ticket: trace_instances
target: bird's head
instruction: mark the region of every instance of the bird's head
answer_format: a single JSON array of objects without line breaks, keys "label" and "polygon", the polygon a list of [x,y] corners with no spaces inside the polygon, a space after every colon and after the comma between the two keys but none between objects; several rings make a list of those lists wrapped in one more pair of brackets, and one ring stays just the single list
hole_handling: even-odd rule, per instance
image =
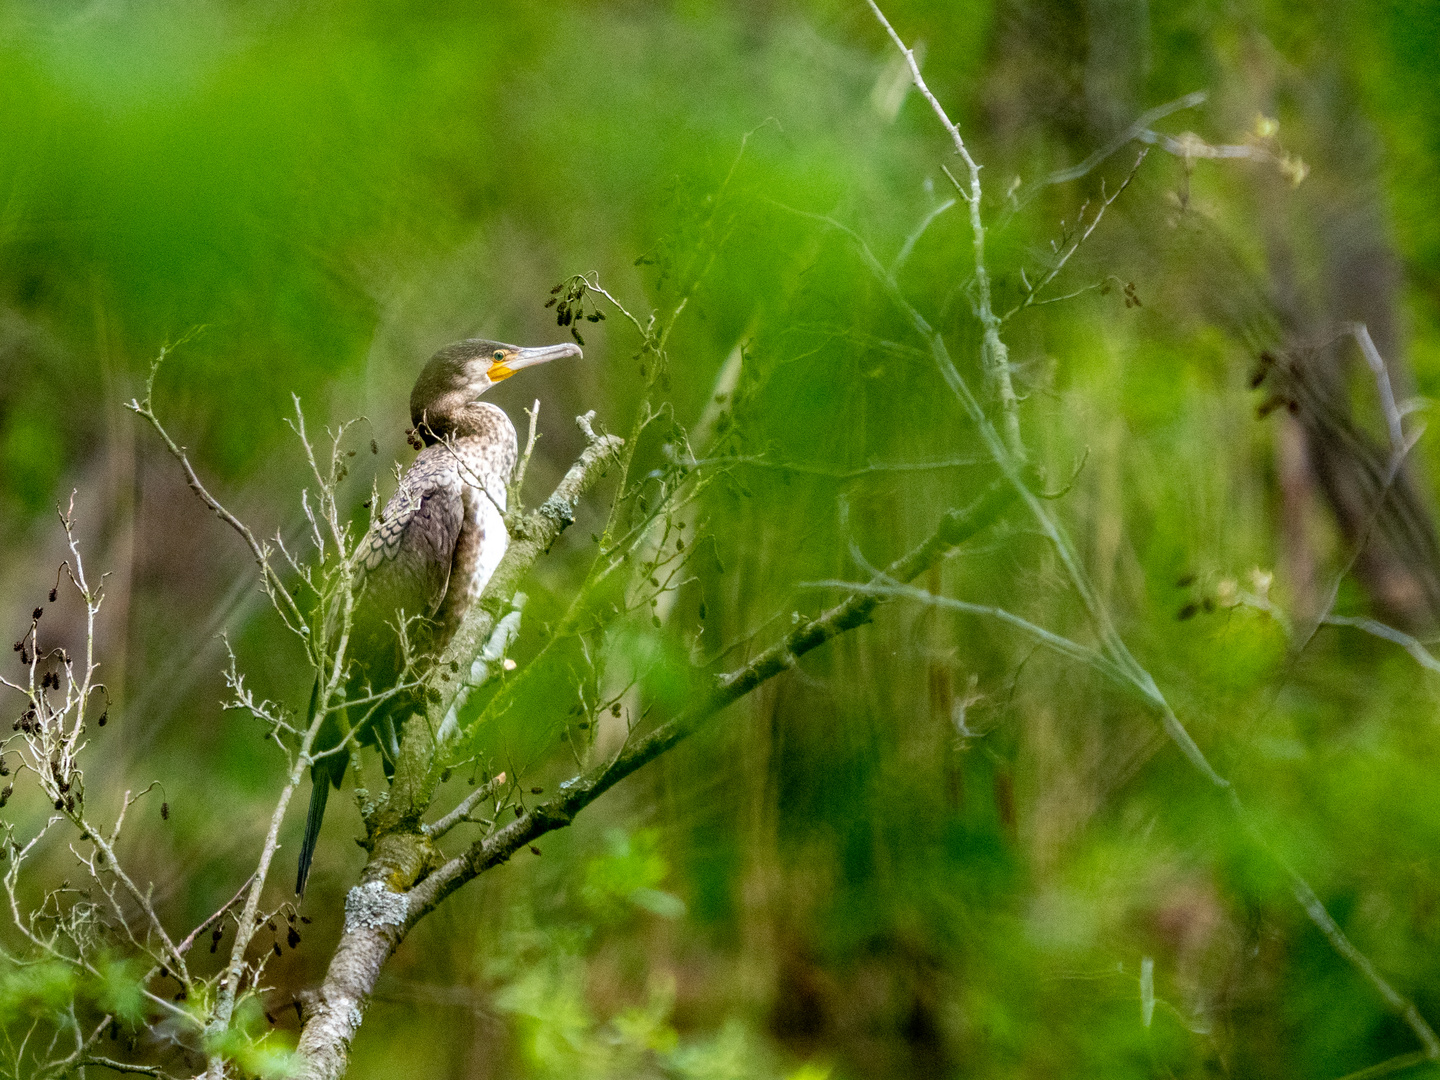
[{"label": "bird's head", "polygon": [[427,362],[413,388],[410,401],[412,422],[423,441],[432,443],[463,426],[463,415],[490,387],[524,368],[544,363],[557,358],[583,355],[579,345],[570,343],[528,348],[482,339],[469,339],[444,346]]}]

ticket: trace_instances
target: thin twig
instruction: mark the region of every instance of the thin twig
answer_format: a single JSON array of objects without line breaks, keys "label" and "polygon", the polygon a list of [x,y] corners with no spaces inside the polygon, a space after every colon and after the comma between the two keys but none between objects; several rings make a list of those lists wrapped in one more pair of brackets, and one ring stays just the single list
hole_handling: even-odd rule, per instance
[{"label": "thin twig", "polygon": [[1006,449],[1017,462],[1023,463],[1027,457],[1019,426],[1017,397],[1013,387],[1007,349],[999,334],[1001,322],[992,308],[991,285],[985,258],[985,228],[982,216],[981,168],[971,155],[958,128],[923,79],[913,51],[903,41],[874,0],[865,0],[872,12],[905,58],[916,86],[950,135],[956,153],[964,162],[968,171],[968,191],[950,176],[958,192],[968,205],[975,265],[976,309],[983,328],[982,355],[983,368],[995,386],[1000,400]]},{"label": "thin twig", "polygon": [[242,897],[254,878],[253,873],[241,886],[233,897],[224,904],[205,920],[193,929],[189,935],[177,946],[177,952],[183,955],[193,944],[199,935],[224,916],[227,911]]},{"label": "thin twig", "polygon": [[501,772],[488,782],[479,787],[448,813],[436,821],[422,827],[422,832],[433,839],[437,839],[447,834],[452,828],[468,819],[470,812],[482,801],[490,797],[507,784],[507,773]]},{"label": "thin twig", "polygon": [[1059,257],[1045,276],[1032,288],[1028,289],[1024,300],[1014,306],[1001,317],[1002,322],[1007,321],[1020,312],[1037,303],[1036,299],[1065,266],[1080,247],[1092,234],[1107,210],[1130,185],[1148,153],[1148,148],[1143,148],[1139,153],[1134,164],[1121,183],[1112,194],[1105,195],[1102,188],[1102,200],[1090,222]]},{"label": "thin twig", "polygon": [[219,517],[239,534],[250,550],[261,572],[265,586],[291,629],[296,631],[305,626],[305,619],[298,606],[270,564],[268,553],[245,524],[214,497],[202,483],[189,460],[185,448],[177,444],[164,427],[153,409],[153,385],[160,366],[167,354],[163,351],[152,365],[146,384],[146,393],[144,401],[133,399],[125,406],[150,423],[182,468],[193,492]]}]

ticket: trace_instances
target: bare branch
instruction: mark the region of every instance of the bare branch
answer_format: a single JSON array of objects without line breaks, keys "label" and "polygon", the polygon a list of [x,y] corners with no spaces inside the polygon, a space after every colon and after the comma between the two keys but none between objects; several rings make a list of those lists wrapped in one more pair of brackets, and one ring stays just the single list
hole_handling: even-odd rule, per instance
[{"label": "bare branch", "polygon": [[177,444],[165,428],[154,411],[152,403],[155,377],[168,352],[167,347],[152,365],[146,384],[146,394],[143,400],[133,399],[125,406],[150,423],[182,468],[192,490],[209,509],[236,531],[249,548],[261,572],[263,581],[273,603],[290,628],[298,633],[306,625],[303,615],[270,564],[268,552],[257,540],[250,528],[220,503],[202,483],[189,460],[185,448]]},{"label": "bare branch", "polygon": [[501,772],[488,782],[480,786],[452,810],[434,823],[423,826],[422,831],[433,839],[441,838],[457,825],[469,819],[469,815],[479,803],[491,797],[507,784],[507,773]]},{"label": "bare branch", "polygon": [[1019,426],[1017,397],[1013,387],[1007,348],[999,334],[1001,322],[992,308],[991,287],[985,255],[985,229],[981,209],[982,198],[981,169],[969,152],[960,131],[924,81],[912,50],[907,47],[874,0],[866,0],[867,5],[905,58],[916,86],[949,134],[956,152],[965,163],[969,176],[968,190],[951,176],[958,193],[968,203],[975,265],[976,309],[983,329],[982,364],[987,376],[994,384],[1000,400],[1006,449],[1017,462],[1024,462],[1027,456]]}]

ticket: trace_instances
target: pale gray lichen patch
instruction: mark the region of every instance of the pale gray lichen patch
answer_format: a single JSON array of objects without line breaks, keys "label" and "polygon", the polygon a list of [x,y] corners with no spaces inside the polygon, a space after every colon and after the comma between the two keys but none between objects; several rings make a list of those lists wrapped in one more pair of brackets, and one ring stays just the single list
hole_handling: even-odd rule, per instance
[{"label": "pale gray lichen patch", "polygon": [[372,929],[403,924],[408,912],[409,898],[407,894],[392,892],[381,882],[374,881],[352,888],[347,895],[345,905],[345,933],[351,933],[359,929]]}]

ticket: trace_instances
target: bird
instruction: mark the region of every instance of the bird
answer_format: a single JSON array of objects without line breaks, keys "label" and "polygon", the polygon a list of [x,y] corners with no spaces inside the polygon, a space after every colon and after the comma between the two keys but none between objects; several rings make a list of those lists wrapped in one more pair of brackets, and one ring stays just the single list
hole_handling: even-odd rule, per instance
[{"label": "bird", "polygon": [[[439,655],[488,581],[509,545],[504,519],[507,487],[519,456],[516,430],[503,409],[478,399],[495,384],[526,368],[562,358],[582,356],[582,349],[573,343],[527,348],[476,338],[449,344],[435,353],[421,371],[410,396],[411,440],[421,450],[402,475],[395,492],[355,548],[351,626],[346,653],[350,665],[346,693],[349,708],[328,714],[314,742],[311,755],[322,755],[311,766],[312,791],[297,872],[296,894],[303,896],[330,789],[341,785],[349,759],[348,752],[325,753],[342,745],[346,731],[354,729],[357,742],[378,748],[387,776],[392,775],[399,750],[398,726],[418,702],[410,695],[396,694],[378,703],[352,704],[360,699],[392,690],[405,672],[405,656]],[[311,721],[318,706],[322,675],[317,677],[309,706]],[[338,616],[332,609],[327,620],[333,640]]]}]

